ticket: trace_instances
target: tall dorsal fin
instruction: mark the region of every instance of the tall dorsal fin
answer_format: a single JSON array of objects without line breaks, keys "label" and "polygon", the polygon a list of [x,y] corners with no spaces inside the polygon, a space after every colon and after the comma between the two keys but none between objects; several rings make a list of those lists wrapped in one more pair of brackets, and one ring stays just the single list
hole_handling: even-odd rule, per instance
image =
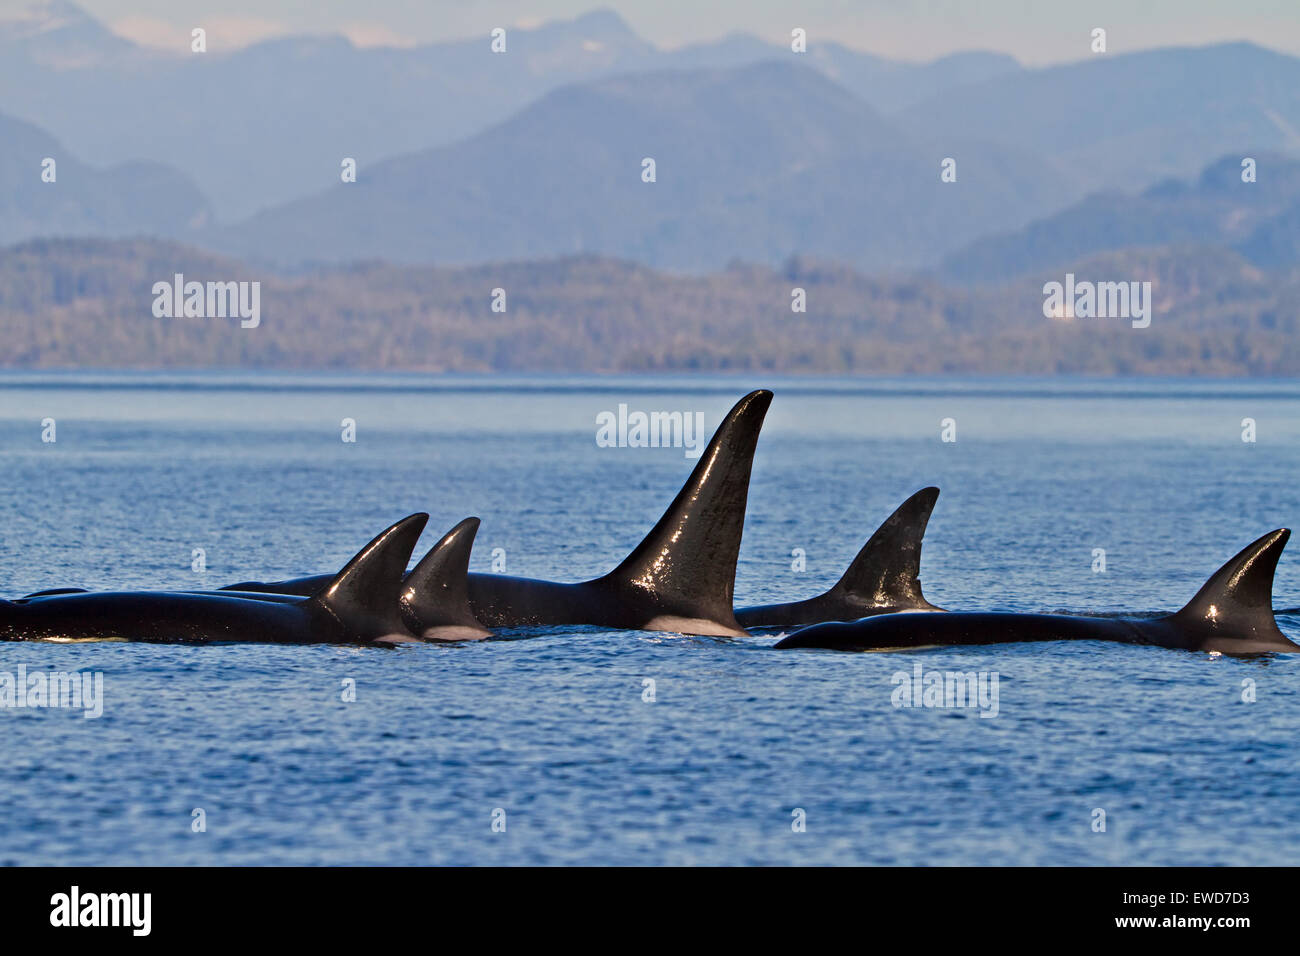
[{"label": "tall dorsal fin", "polygon": [[742,535],[752,463],[761,426],[773,396],[769,390],[756,390],[738,401],[716,431],[686,483],[654,528],[619,566],[599,581],[615,588],[634,587],[647,594],[654,609],[677,617],[715,622],[737,633],[743,633],[734,617],[733,602],[735,570]]},{"label": "tall dorsal fin", "polygon": [[896,606],[921,609],[934,607],[923,596],[919,578],[921,551],[924,534],[940,491],[932,485],[913,494],[874,532],[837,583],[828,593],[853,604],[869,608]]},{"label": "tall dorsal fin", "polygon": [[346,565],[314,599],[330,610],[344,625],[364,638],[404,632],[399,603],[403,577],[415,545],[428,519],[427,513],[417,513],[399,521],[377,536]]},{"label": "tall dorsal fin", "polygon": [[1214,574],[1186,606],[1173,616],[1175,622],[1184,626],[1199,624],[1212,627],[1220,637],[1246,639],[1278,631],[1272,608],[1272,584],[1277,563],[1290,535],[1289,529],[1278,529],[1261,537],[1238,553]]},{"label": "tall dorsal fin", "polygon": [[427,632],[439,633],[438,629],[453,627],[470,629],[476,636],[487,636],[491,633],[479,623],[470,608],[467,583],[468,571],[472,547],[480,522],[478,517],[469,517],[459,523],[444,535],[407,576],[401,590],[401,601],[407,613],[408,623],[418,636],[425,636]]}]

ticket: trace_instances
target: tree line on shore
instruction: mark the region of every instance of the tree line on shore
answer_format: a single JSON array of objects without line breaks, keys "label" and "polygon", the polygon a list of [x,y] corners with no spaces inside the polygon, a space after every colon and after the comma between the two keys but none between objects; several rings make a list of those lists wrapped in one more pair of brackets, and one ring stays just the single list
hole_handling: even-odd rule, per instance
[{"label": "tree line on shore", "polygon": [[[777,269],[740,263],[707,275],[680,275],[607,258],[582,257],[453,268],[368,262],[283,273],[174,243],[143,240],[39,240],[0,250],[0,368],[248,368],[391,370],[439,372],[623,372],[762,371],[781,374],[922,374],[1291,376],[1300,373],[1300,340],[1293,304],[1300,289],[1300,269],[1265,273],[1223,248],[1164,247],[1103,253],[1069,268],[1080,280],[1152,282],[1151,327],[1137,330],[1122,318],[1052,319],[1044,316],[1044,283],[1063,279],[1064,268],[995,285],[957,286],[926,276],[870,276],[830,263],[793,258]],[[261,321],[257,328],[242,328],[237,317],[155,317],[153,287],[180,274],[199,282],[261,282]]]}]

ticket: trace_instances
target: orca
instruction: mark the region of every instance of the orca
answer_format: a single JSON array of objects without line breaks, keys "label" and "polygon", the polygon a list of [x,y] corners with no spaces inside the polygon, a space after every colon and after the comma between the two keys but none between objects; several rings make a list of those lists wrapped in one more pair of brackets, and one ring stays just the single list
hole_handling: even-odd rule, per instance
[{"label": "orca", "polygon": [[399,601],[403,617],[409,629],[424,640],[448,642],[481,640],[492,636],[492,632],[480,623],[470,605],[468,589],[468,568],[473,543],[480,524],[480,518],[472,517],[463,520],[449,531],[404,578]]},{"label": "orca", "polygon": [[487,574],[468,575],[470,605],[480,622],[495,629],[588,624],[622,630],[651,630],[710,636],[747,636],[733,610],[734,580],[744,521],[752,463],[761,426],[773,396],[771,391],[757,390],[740,399],[720,424],[682,489],[646,537],[616,568],[600,578],[571,584]]},{"label": "orca", "polygon": [[907,611],[942,611],[924,598],[919,579],[922,540],[939,492],[937,487],[927,487],[910,496],[872,535],[834,586],[823,594],[798,602],[741,608],[736,611],[737,621],[746,628],[797,627],[831,621],[853,621],[869,616]]},{"label": "orca", "polygon": [[798,630],[776,644],[776,648],[824,648],[855,651],[911,648],[941,645],[976,645],[1059,640],[1099,640],[1237,655],[1300,651],[1277,627],[1272,608],[1272,583],[1276,565],[1291,532],[1287,528],[1270,532],[1243,549],[1214,574],[1186,606],[1174,614],[1156,618],[1104,618],[1041,614],[949,612],[942,614],[905,613],[873,617],[850,623],[824,623]]},{"label": "orca", "polygon": [[732,606],[751,468],[772,393],[760,388],[740,399],[720,424],[680,491],[651,531],[615,569],[597,579],[568,584],[499,575],[469,574],[469,602],[477,618],[488,627],[511,628],[587,624],[624,631],[670,631],[702,636],[747,637]]},{"label": "orca", "polygon": [[404,518],[373,539],[315,596],[266,600],[224,592],[105,592],[49,593],[14,602],[0,600],[0,641],[57,640],[123,640],[156,643],[206,644],[239,642],[289,644],[397,644],[419,640],[405,626],[398,603],[403,573],[428,516],[421,513]]},{"label": "orca", "polygon": [[[400,610],[407,629],[424,640],[443,642],[482,640],[492,636],[492,632],[478,621],[469,604],[466,579],[472,546],[480,524],[480,518],[471,517],[463,520],[450,530],[404,578],[399,597]],[[299,596],[311,597],[320,594],[333,580],[330,575],[318,575],[277,582],[244,582],[227,586],[214,593],[233,593],[259,600],[284,601]]]},{"label": "orca", "polygon": [[[734,579],[745,513],[750,475],[759,432],[774,394],[759,389],[743,397],[730,411],[712,437],[683,488],[651,531],[617,568],[602,577],[580,583],[562,583],[475,572],[468,575],[468,600],[475,619],[486,628],[511,629],[553,626],[590,625],[622,630],[658,630],[709,636],[748,636],[736,619],[733,607]],[[321,585],[318,576],[264,584],[246,582],[230,588],[308,595]]]}]

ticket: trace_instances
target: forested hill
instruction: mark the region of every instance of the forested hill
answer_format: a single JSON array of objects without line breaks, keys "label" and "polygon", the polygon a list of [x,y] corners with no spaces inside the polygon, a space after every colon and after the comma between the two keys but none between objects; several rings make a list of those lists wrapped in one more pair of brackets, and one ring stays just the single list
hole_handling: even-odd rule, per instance
[{"label": "forested hill", "polygon": [[[1294,303],[1300,300],[1300,270],[1266,273],[1223,248],[1166,247],[1110,252],[1072,266],[1078,280],[1150,280],[1154,304],[1150,327],[1137,330],[1125,319],[1045,319],[1043,283],[1064,278],[1061,270],[1019,278],[1000,286],[960,287],[925,278],[874,278],[831,264],[795,259],[778,268],[737,265],[708,275],[676,275],[620,261],[587,257],[458,268],[364,264],[283,275],[172,243],[127,240],[42,240],[0,250],[0,366],[23,368],[235,368],[583,372],[756,369],[785,373],[917,374],[1300,375],[1300,345]],[[260,323],[244,329],[237,318],[156,318],[154,283],[170,283],[177,272],[194,282],[260,281]],[[791,310],[799,289],[806,298],[806,312]]]}]

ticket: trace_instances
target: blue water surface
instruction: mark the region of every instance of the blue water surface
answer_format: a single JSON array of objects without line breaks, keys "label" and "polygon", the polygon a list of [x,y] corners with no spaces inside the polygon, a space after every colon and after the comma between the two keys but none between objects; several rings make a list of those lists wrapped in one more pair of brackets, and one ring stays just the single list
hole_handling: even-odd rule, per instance
[{"label": "blue water surface", "polygon": [[[6,747],[0,770],[0,863],[21,864],[1295,864],[1300,843],[1300,656],[1253,660],[1087,642],[867,654],[771,650],[775,636],[725,640],[559,628],[528,637],[452,647],[153,646],[115,643],[0,645],[0,672],[85,669],[104,673],[104,716],[94,720],[68,709],[0,709]],[[471,567],[487,571],[497,548],[511,573],[574,581],[610,570],[656,520],[694,465],[682,448],[597,448],[595,416],[618,408],[704,412],[708,431],[744,391],[770,386],[776,393],[756,461],[736,592],[739,604],[799,599],[829,587],[875,526],[911,492],[932,483],[943,490],[926,539],[921,576],[929,599],[947,608],[1151,613],[1179,608],[1223,561],[1263,532],[1300,521],[1300,384],[1028,380],[534,379],[316,375],[0,374],[0,595],[60,586],[190,588],[337,569],[378,530],[411,511],[433,514],[423,547],[466,514],[484,518]],[[997,672],[999,710],[894,707],[895,674],[928,671]],[[1274,587],[1277,609],[1300,608],[1300,552],[1284,555]],[[1282,629],[1300,638],[1300,615],[1279,613]],[[342,420],[356,420],[357,442],[341,441]],[[42,442],[42,420],[54,419],[57,442]],[[942,420],[954,420],[957,441],[941,441]],[[1246,418],[1255,420],[1256,442],[1241,440]]]}]

